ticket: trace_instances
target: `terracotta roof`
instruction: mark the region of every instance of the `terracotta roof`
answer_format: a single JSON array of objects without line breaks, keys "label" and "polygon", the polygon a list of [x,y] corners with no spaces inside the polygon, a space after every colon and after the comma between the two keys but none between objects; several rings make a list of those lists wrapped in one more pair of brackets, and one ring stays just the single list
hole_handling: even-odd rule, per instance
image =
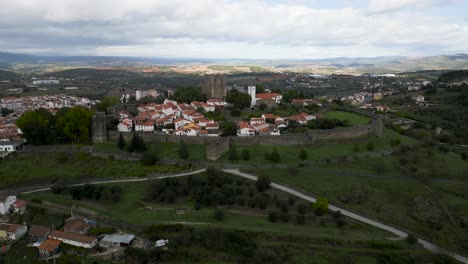
[{"label": "terracotta roof", "polygon": [[3,230],[10,233],[14,233],[21,227],[23,226],[21,225],[16,224],[12,224],[2,223],[4,224],[0,224],[0,230]]},{"label": "terracotta roof", "polygon": [[25,200],[17,199],[16,200],[13,204],[13,207],[17,208],[21,208],[27,206],[27,202]]},{"label": "terracotta roof", "polygon": [[82,220],[83,219],[69,219],[71,220],[67,220],[64,225],[64,230],[68,232],[74,232],[76,231],[81,232],[85,230],[90,227],[90,225]]},{"label": "terracotta roof", "polygon": [[260,94],[256,94],[256,98],[267,100],[268,99],[274,99],[272,98],[277,97],[281,95],[282,94],[276,93],[258,93]]},{"label": "terracotta roof", "polygon": [[50,229],[46,227],[40,226],[32,226],[29,231],[28,234],[28,235],[33,236],[42,237],[46,237],[50,231]]},{"label": "terracotta roof", "polygon": [[249,124],[245,122],[241,122],[240,124],[239,122],[239,128],[241,129],[245,129],[245,128],[249,129],[253,129]]},{"label": "terracotta roof", "polygon": [[65,239],[79,242],[89,244],[93,243],[96,239],[95,237],[86,236],[74,233],[67,232],[56,230],[52,230],[48,236],[50,238],[54,238]]},{"label": "terracotta roof", "polygon": [[215,123],[208,123],[207,122],[206,127],[213,128],[218,128],[219,126],[219,124]]},{"label": "terracotta roof", "polygon": [[52,239],[47,239],[41,243],[38,248],[40,250],[49,252],[53,252],[62,242],[63,241]]}]

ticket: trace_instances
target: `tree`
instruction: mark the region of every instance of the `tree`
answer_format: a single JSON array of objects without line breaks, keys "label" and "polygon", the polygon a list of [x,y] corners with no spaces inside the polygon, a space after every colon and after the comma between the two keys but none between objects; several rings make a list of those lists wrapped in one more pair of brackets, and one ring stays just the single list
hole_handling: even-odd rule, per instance
[{"label": "tree", "polygon": [[226,102],[233,104],[236,108],[242,109],[251,106],[252,99],[250,95],[249,94],[240,92],[236,90],[232,90],[226,94]]},{"label": "tree", "polygon": [[53,115],[49,112],[43,108],[38,109],[33,111],[29,111],[25,113],[16,121],[16,125],[20,128],[23,133],[23,135],[29,143],[36,145],[46,144],[50,144],[54,142],[56,138],[54,129],[55,125],[55,119]]},{"label": "tree", "polygon": [[306,160],[308,158],[308,154],[306,150],[302,149],[301,149],[299,153],[299,158],[303,160]]},{"label": "tree", "polygon": [[7,116],[9,114],[13,113],[14,111],[7,108],[1,108],[0,113],[2,114],[0,115],[4,117]]},{"label": "tree", "polygon": [[148,150],[144,152],[143,156],[141,157],[140,162],[144,165],[148,166],[151,165],[155,165],[158,160],[158,158],[156,150],[154,148],[149,150]]},{"label": "tree", "polygon": [[250,153],[248,149],[244,148],[242,151],[242,159],[246,161],[250,160]]},{"label": "tree", "polygon": [[142,135],[138,135],[137,138],[137,142],[135,143],[137,143],[135,147],[135,152],[140,153],[144,153],[147,149],[147,148],[142,137],[140,136]]},{"label": "tree", "polygon": [[265,93],[265,89],[263,84],[257,84],[256,87],[256,93]]},{"label": "tree", "polygon": [[122,132],[121,134],[120,132],[119,137],[117,144],[117,147],[121,150],[123,150],[125,148],[126,144],[126,142],[124,138],[123,137]]},{"label": "tree", "polygon": [[316,215],[320,216],[328,212],[328,199],[323,197],[318,197],[316,200],[316,202],[312,204],[312,208],[313,208]]},{"label": "tree", "polygon": [[194,101],[205,101],[205,98],[199,88],[191,87],[183,87],[176,89],[176,90],[171,98],[172,99],[182,103],[190,103]]},{"label": "tree", "polygon": [[218,221],[222,221],[224,218],[224,211],[219,208],[216,208],[214,212],[214,218]]},{"label": "tree", "polygon": [[259,108],[261,111],[265,111],[268,107],[265,103],[261,103],[259,106]]},{"label": "tree", "polygon": [[87,143],[90,141],[91,131],[91,119],[93,113],[89,110],[83,107],[76,107],[71,109],[65,114],[61,117],[57,119],[56,126],[58,133],[69,139],[74,143]]},{"label": "tree", "polygon": [[368,151],[372,151],[375,150],[375,146],[373,142],[371,141],[369,141],[366,146],[366,148]]},{"label": "tree", "polygon": [[225,122],[221,124],[222,133],[221,136],[225,137],[229,136],[233,136],[237,135],[237,127],[236,123],[232,122]]},{"label": "tree", "polygon": [[278,219],[278,214],[275,212],[270,212],[268,215],[268,220],[271,222],[276,222]]},{"label": "tree", "polygon": [[131,153],[136,151],[136,146],[138,143],[138,135],[135,133],[133,133],[132,139],[130,141],[129,145],[127,147],[127,151]]},{"label": "tree", "polygon": [[279,162],[281,160],[280,155],[276,147],[274,147],[270,156],[271,161],[274,162]]},{"label": "tree", "polygon": [[411,245],[413,245],[417,243],[418,241],[418,240],[414,235],[410,234],[408,234],[406,238],[406,241]]},{"label": "tree", "polygon": [[238,155],[237,150],[234,146],[232,146],[229,151],[228,157],[230,161],[238,161],[239,159]]},{"label": "tree", "polygon": [[270,187],[271,181],[268,175],[262,175],[258,177],[256,184],[257,190],[260,192],[262,192],[266,190]]},{"label": "tree", "polygon": [[186,160],[189,158],[189,154],[188,149],[186,143],[182,140],[181,142],[180,140],[180,145],[178,150],[179,158]]},{"label": "tree", "polygon": [[120,103],[120,101],[119,97],[115,96],[106,96],[101,102],[97,104],[97,110],[101,112],[107,112],[107,108],[118,104]]}]

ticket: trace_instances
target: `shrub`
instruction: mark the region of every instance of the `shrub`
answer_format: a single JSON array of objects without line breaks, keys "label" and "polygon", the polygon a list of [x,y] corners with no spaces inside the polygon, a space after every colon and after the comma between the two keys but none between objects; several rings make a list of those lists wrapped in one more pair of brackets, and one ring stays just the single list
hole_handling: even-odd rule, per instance
[{"label": "shrub", "polygon": [[265,175],[262,175],[258,177],[256,184],[257,190],[260,192],[262,192],[268,189],[269,189],[271,181],[270,180],[269,176]]},{"label": "shrub", "polygon": [[244,148],[242,151],[242,159],[246,161],[250,160],[250,154],[249,150]]},{"label": "shrub", "polygon": [[266,161],[270,161],[271,159],[271,154],[267,152],[264,153],[264,158]]},{"label": "shrub", "polygon": [[467,160],[468,158],[468,151],[462,151],[460,155],[463,160]]},{"label": "shrub", "polygon": [[397,139],[392,139],[390,143],[392,147],[395,146],[400,145],[401,143],[401,139],[399,138],[395,138]]},{"label": "shrub", "polygon": [[371,141],[369,141],[366,146],[366,149],[369,151],[373,151],[375,150],[375,146],[373,142]]},{"label": "shrub", "polygon": [[297,212],[300,214],[305,214],[307,210],[307,205],[303,203],[300,203],[297,207]]},{"label": "shrub", "polygon": [[306,160],[308,158],[308,154],[306,150],[302,149],[301,149],[299,153],[299,158],[303,160]]},{"label": "shrub", "polygon": [[281,159],[280,155],[276,147],[274,147],[271,153],[270,158],[272,162],[279,162]]},{"label": "shrub", "polygon": [[280,217],[283,222],[288,222],[290,218],[290,215],[286,213],[282,213],[281,212]]},{"label": "shrub", "polygon": [[278,214],[275,212],[270,212],[268,215],[268,220],[271,222],[276,222],[278,219]]},{"label": "shrub", "polygon": [[237,150],[235,147],[231,147],[229,151],[228,157],[230,161],[238,161],[239,159],[238,155]]},{"label": "shrub", "polygon": [[339,209],[337,212],[336,210],[333,214],[333,218],[336,219],[341,219],[342,217],[342,213]]},{"label": "shrub", "polygon": [[323,197],[318,197],[316,200],[316,202],[312,204],[312,206],[316,215],[319,216],[323,215],[323,214],[328,212],[328,199]]},{"label": "shrub", "polygon": [[224,211],[218,208],[216,210],[215,208],[214,214],[214,218],[218,221],[222,221],[224,218]]},{"label": "shrub", "polygon": [[148,150],[147,152],[146,150],[140,160],[141,164],[146,166],[155,165],[158,160],[158,158],[156,152],[157,151],[152,150]]},{"label": "shrub", "polygon": [[102,227],[100,228],[95,228],[91,229],[89,233],[94,236],[98,236],[102,234],[110,234],[115,232],[115,228],[109,227]]},{"label": "shrub", "polygon": [[296,216],[296,223],[300,225],[306,224],[305,223],[305,216],[300,214]]},{"label": "shrub", "polygon": [[189,154],[188,149],[184,141],[182,141],[181,140],[180,145],[178,150],[179,158],[186,160],[189,158]]},{"label": "shrub", "polygon": [[417,243],[418,241],[418,240],[414,235],[410,234],[408,234],[405,240],[406,240],[408,244],[413,245]]},{"label": "shrub", "polygon": [[194,203],[194,210],[198,211],[202,208],[201,207],[200,201],[199,203],[198,201]]}]

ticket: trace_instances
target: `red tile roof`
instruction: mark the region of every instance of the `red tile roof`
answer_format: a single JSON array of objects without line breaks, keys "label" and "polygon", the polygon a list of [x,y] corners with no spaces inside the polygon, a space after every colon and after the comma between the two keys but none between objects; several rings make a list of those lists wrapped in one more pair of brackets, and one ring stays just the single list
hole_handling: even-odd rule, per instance
[{"label": "red tile roof", "polygon": [[95,237],[87,236],[82,235],[74,233],[59,231],[61,230],[52,230],[48,236],[50,238],[54,238],[70,240],[79,242],[89,244],[93,243],[96,239]]},{"label": "red tile roof", "polygon": [[53,252],[62,242],[63,241],[52,239],[47,239],[41,243],[38,248],[40,250],[49,252]]}]

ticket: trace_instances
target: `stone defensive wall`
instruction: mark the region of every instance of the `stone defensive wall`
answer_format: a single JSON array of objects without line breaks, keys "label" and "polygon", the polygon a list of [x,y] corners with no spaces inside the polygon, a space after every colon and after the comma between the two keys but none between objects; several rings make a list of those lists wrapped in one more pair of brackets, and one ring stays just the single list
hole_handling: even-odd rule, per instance
[{"label": "stone defensive wall", "polygon": [[[342,108],[338,110],[351,112],[367,116],[371,118],[371,122],[365,125],[349,127],[342,127],[333,129],[321,130],[310,130],[306,133],[290,134],[286,134],[279,136],[263,136],[241,137],[236,136],[228,137],[210,137],[200,136],[196,137],[190,136],[182,136],[168,135],[160,133],[144,132],[138,132],[145,142],[158,143],[179,143],[183,141],[188,144],[203,144],[207,145],[207,159],[212,160],[216,160],[229,150],[231,145],[245,146],[252,145],[315,145],[334,144],[354,142],[364,139],[368,135],[374,135],[382,137],[384,133],[384,126],[382,120],[376,115],[363,111],[352,109]],[[116,131],[107,131],[107,138],[114,141],[118,140],[120,132]],[[128,141],[132,138],[133,132],[122,133],[123,137]]]}]

